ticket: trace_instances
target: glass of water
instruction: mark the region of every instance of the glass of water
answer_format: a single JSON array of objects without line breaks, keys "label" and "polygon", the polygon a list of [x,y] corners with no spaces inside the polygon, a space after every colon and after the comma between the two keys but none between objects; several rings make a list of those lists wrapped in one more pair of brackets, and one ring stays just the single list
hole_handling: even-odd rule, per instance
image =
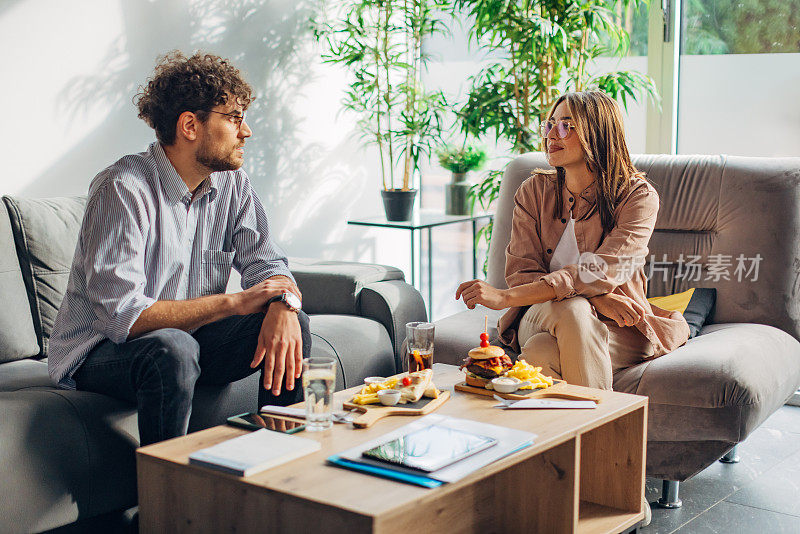
[{"label": "glass of water", "polygon": [[329,357],[311,357],[303,360],[303,369],[302,380],[304,391],[306,411],[306,431],[322,431],[331,427],[333,418],[332,404],[335,381],[336,359]]},{"label": "glass of water", "polygon": [[406,324],[407,359],[408,371],[412,372],[424,369],[431,369],[433,362],[434,334],[435,326],[433,323],[423,322],[411,322]]}]

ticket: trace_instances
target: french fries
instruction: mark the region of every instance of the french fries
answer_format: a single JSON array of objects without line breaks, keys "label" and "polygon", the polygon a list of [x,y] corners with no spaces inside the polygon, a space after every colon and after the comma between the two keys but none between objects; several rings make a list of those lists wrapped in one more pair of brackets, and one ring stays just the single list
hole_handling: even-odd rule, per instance
[{"label": "french fries", "polygon": [[370,385],[364,385],[358,395],[364,395],[375,394],[377,397],[377,392],[381,390],[394,389],[397,384],[399,380],[397,377],[393,377],[386,380],[382,382],[369,384]]},{"label": "french fries", "polygon": [[351,401],[354,404],[364,405],[369,404],[376,404],[380,403],[377,393],[382,390],[390,389],[394,389],[399,380],[397,377],[392,377],[382,382],[365,385],[362,388],[358,393],[354,395]]},{"label": "french fries", "polygon": [[536,389],[549,387],[553,385],[553,381],[552,377],[546,376],[541,373],[542,368],[532,366],[524,360],[518,359],[511,369],[506,374],[511,377],[516,378],[522,381],[528,381],[532,384],[529,386],[522,387],[519,389]]},{"label": "french fries", "polygon": [[351,401],[354,404],[364,405],[369,404],[379,404],[379,399],[377,393],[368,394],[355,394]]},{"label": "french fries", "polygon": [[[382,382],[374,383],[368,385],[364,385],[358,393],[353,396],[350,402],[354,404],[364,405],[369,404],[378,404],[380,401],[377,393],[382,390],[395,389],[400,389],[398,385],[403,375],[389,378]],[[422,396],[435,399],[441,394],[440,390],[431,382]],[[404,404],[405,402],[402,398],[399,403]]]}]

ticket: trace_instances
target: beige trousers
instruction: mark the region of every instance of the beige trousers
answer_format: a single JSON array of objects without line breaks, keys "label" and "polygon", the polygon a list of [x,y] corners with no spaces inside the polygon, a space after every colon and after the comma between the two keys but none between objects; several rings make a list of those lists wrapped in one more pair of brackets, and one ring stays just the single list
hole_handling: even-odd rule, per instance
[{"label": "beige trousers", "polygon": [[520,357],[532,364],[541,367],[544,374],[563,379],[569,383],[604,389],[612,390],[613,374],[652,357],[654,352],[652,345],[635,327],[620,327],[612,321],[601,321],[587,299],[583,297],[573,297],[557,302],[553,301],[532,305],[520,320],[518,335],[521,351]]}]

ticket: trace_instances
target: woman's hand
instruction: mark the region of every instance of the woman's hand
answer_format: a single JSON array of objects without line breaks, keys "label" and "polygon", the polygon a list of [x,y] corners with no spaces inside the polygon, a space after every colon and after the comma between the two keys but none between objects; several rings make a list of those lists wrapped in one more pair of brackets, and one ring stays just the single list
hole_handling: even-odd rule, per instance
[{"label": "woman's hand", "polygon": [[455,295],[456,301],[461,297],[469,309],[473,309],[479,304],[495,310],[499,310],[508,307],[506,302],[507,294],[505,290],[496,289],[484,281],[480,280],[472,280],[460,284]]},{"label": "woman's hand", "polygon": [[644,308],[627,296],[610,293],[594,297],[588,299],[597,312],[615,321],[620,327],[627,326],[633,326],[637,324],[644,318],[645,312]]}]

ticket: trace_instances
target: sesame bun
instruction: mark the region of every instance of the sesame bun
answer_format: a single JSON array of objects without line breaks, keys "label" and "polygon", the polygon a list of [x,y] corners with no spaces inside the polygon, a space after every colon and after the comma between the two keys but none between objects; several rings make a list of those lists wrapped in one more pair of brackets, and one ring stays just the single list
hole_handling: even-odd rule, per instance
[{"label": "sesame bun", "polygon": [[500,357],[505,355],[505,351],[501,347],[491,345],[487,347],[477,347],[470,350],[468,356],[476,360],[489,359],[489,358]]}]

